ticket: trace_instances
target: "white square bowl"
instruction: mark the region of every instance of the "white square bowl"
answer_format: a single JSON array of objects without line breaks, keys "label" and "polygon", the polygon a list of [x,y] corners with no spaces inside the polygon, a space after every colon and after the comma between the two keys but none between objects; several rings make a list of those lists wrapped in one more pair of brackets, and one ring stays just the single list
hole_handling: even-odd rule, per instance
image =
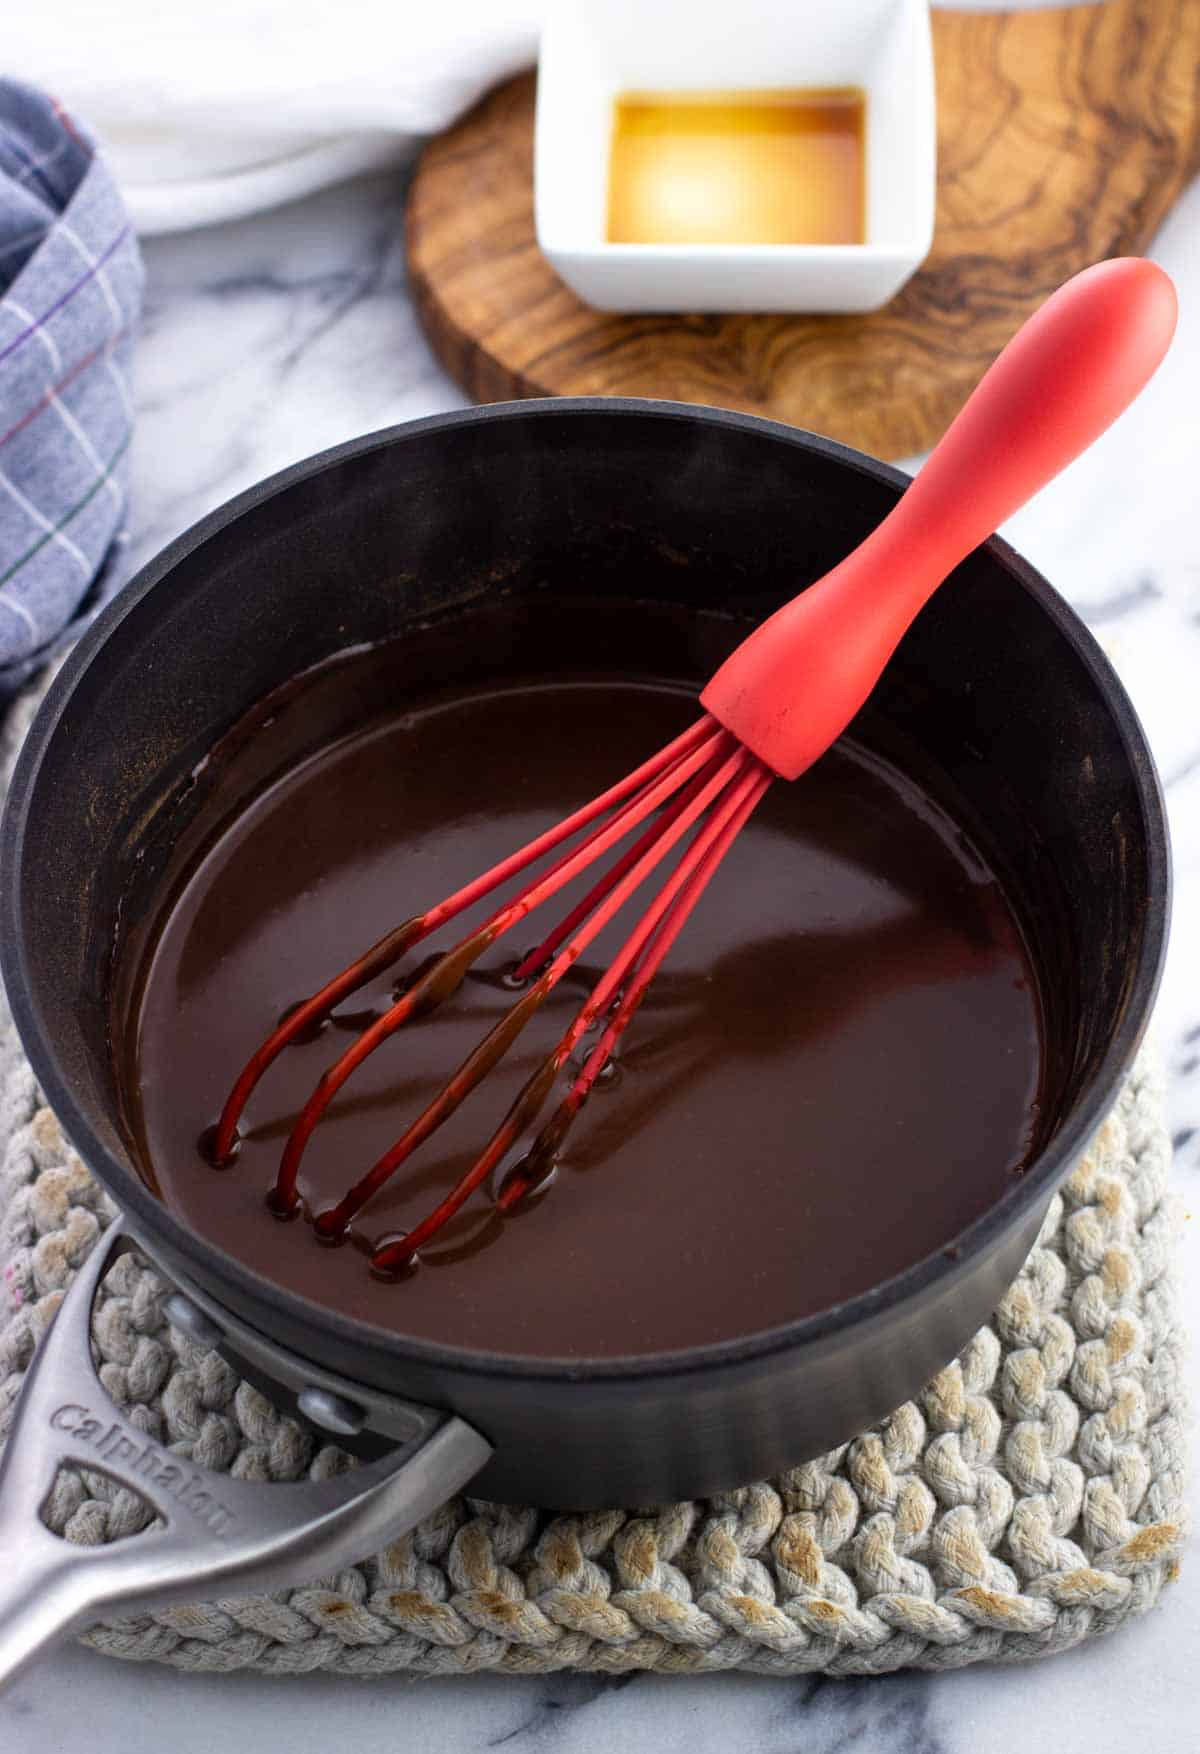
[{"label": "white square bowl", "polygon": [[[535,150],[535,214],[538,245],[561,277],[584,301],[600,310],[858,312],[879,308],[895,294],[927,255],[933,237],[936,172],[935,96],[928,0],[677,0],[555,0],[545,24],[539,58]],[[866,242],[834,245],[613,244],[606,237],[613,99],[626,90],[689,91],[858,86],[866,93]]]}]

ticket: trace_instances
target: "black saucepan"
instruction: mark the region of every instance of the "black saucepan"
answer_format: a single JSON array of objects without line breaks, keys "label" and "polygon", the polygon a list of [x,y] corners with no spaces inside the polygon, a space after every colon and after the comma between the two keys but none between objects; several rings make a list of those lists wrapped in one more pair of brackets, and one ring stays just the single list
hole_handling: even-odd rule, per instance
[{"label": "black saucepan", "polygon": [[[72,1142],[124,1211],[137,1238],[196,1298],[238,1355],[290,1383],[358,1385],[366,1412],[380,1392],[457,1415],[494,1447],[473,1489],[490,1497],[572,1507],[660,1501],[741,1483],[830,1448],[911,1395],[984,1322],[1030,1249],[1049,1198],[1086,1145],[1134,1056],[1158,980],[1167,929],[1169,874],[1163,806],[1150,754],[1128,698],[1091,636],[1052,588],[1002,541],[988,542],[934,599],[905,638],[860,729],[867,743],[902,721],[986,835],[1026,917],[1055,1018],[1041,1150],[1025,1177],[947,1250],[825,1313],[697,1349],[629,1360],[524,1359],[407,1340],[282,1292],[186,1230],[135,1174],[120,1123],[107,1035],[118,904],[154,876],[156,822],[214,741],[256,701],[296,672],[346,646],[401,636],[414,621],[493,591],[620,595],[763,616],[860,541],[906,484],[900,473],[824,439],[738,415],[666,404],[586,399],[501,406],[427,420],[350,442],[280,474],[204,520],[143,570],[89,632],[52,687],[21,757],[3,827],[3,971],[23,1043]],[[311,1391],[302,1405],[337,1429],[337,1404]],[[285,1352],[291,1373],[269,1368]]]}]

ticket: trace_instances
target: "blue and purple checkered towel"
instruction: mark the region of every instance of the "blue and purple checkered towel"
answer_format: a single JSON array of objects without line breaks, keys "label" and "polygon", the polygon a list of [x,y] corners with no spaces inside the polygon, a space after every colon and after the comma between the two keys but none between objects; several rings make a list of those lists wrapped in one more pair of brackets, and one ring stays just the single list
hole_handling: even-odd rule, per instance
[{"label": "blue and purple checkered towel", "polygon": [[118,585],[128,491],[128,452],[133,424],[128,372],[134,332],[140,314],[143,274],[138,247],[117,189],[91,138],[48,97],[13,80],[0,79],[0,700],[81,624]]}]

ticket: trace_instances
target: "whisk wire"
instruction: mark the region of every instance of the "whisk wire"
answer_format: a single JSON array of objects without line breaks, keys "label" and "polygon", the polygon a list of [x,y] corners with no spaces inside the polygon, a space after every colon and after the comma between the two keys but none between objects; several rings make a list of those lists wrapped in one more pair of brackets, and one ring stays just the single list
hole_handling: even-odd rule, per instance
[{"label": "whisk wire", "polygon": [[632,1019],[654,975],[733,840],[771,783],[772,775],[746,751],[734,757],[742,772],[716,804],[680,861],[550,1055],[526,1083],[482,1153],[444,1199],[414,1229],[374,1250],[371,1265],[376,1274],[387,1275],[401,1269],[437,1234],[500,1163],[525,1128],[544,1105],[559,1071],[592,1023],[612,1008],[609,1022],[578,1077],[524,1159],[506,1177],[495,1204],[506,1212],[547,1178],[566,1131]]},{"label": "whisk wire", "polygon": [[[735,745],[731,753],[713,758],[700,769],[675,806],[664,812],[634,847],[644,849],[617,882],[596,884],[597,904],[535,982],[533,988],[510,1008],[419,1116],[338,1203],[318,1220],[318,1229],[326,1238],[336,1237],[405,1160],[443,1123],[501,1058],[564,975],[624,903],[753,758]],[[641,941],[636,931],[575,1019],[573,1042],[611,1000]],[[471,1181],[463,1199],[487,1172],[476,1163],[466,1179]],[[534,1081],[547,1077],[547,1093],[554,1074],[543,1067]],[[316,1120],[325,1104],[317,1094]],[[350,1058],[359,1050],[356,1042],[343,1058]],[[568,1047],[556,1064],[567,1057]]]},{"label": "whisk wire", "polygon": [[[579,844],[486,919],[484,923],[445,952],[382,1016],[367,1028],[325,1072],[303,1108],[285,1146],[270,1203],[280,1216],[296,1210],[298,1173],[307,1142],[339,1089],[368,1056],[415,1016],[434,1008],[454,993],[470,967],[487,948],[638,825],[694,774],[700,778],[706,802],[717,790],[716,777],[732,759],[725,752],[739,747],[727,733],[721,732],[697,745],[639,791]],[[645,871],[635,878],[629,873],[601,909],[607,919]],[[396,1165],[382,1169],[391,1152],[362,1179],[378,1187]],[[598,925],[586,937],[550,982],[551,987],[594,935]],[[688,826],[685,820],[680,828],[667,828],[667,846]],[[352,1201],[354,1210],[361,1204],[353,1189],[337,1210]],[[337,1234],[339,1228],[330,1217],[324,1227],[324,1234]],[[484,1065],[466,1088],[472,1088],[488,1067]]]},{"label": "whisk wire", "polygon": [[[396,963],[408,950],[602,817],[638,799],[697,752],[715,747],[721,739],[733,741],[711,717],[703,715],[672,741],[615,784],[435,906],[393,928],[310,997],[291,1009],[245,1063],[226,1101],[215,1131],[212,1156],[218,1167],[228,1164],[234,1156],[241,1117],[252,1093],[281,1052],[348,997]],[[595,838],[593,834],[573,850],[578,853]]]}]

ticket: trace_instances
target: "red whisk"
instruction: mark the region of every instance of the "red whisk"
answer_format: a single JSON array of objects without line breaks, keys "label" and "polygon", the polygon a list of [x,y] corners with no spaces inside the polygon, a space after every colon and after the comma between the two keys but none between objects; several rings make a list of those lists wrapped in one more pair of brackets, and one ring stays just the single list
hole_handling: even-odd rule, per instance
[{"label": "red whisk", "polygon": [[[496,1168],[546,1102],[566,1061],[589,1029],[599,1024],[600,1036],[532,1147],[501,1184],[496,1203],[505,1211],[546,1178],[565,1134],[723,856],[775,777],[797,778],[838,738],[867,698],[907,627],[945,576],[1017,508],[1096,439],[1136,396],[1162,360],[1174,331],[1177,301],[1169,278],[1149,261],[1123,257],[1085,270],[1052,295],[999,356],[902,498],[858,549],[749,635],[700,695],[705,717],[605,793],[438,905],[400,925],[288,1015],[245,1065],[220,1116],[213,1152],[219,1165],[231,1161],[245,1104],[264,1073],[287,1045],[430,934],[516,877],[526,879],[489,917],[420,972],[389,1010],[363,1031],[321,1078],[288,1137],[270,1201],[281,1216],[296,1210],[298,1173],[307,1142],[333,1098],[360,1064],[403,1025],[447,999],[487,947],[611,850],[616,857],[577,905],[519,962],[512,979],[526,989],[425,1109],[336,1205],[313,1220],[320,1236],[337,1241],[364,1205],[497,1063],[562,976],[636,890],[677,846],[678,861],[557,1045],[525,1085],[473,1165],[433,1210],[402,1237],[376,1247],[371,1266],[385,1276],[401,1270]],[[528,877],[529,868],[556,851],[550,867]]]}]

